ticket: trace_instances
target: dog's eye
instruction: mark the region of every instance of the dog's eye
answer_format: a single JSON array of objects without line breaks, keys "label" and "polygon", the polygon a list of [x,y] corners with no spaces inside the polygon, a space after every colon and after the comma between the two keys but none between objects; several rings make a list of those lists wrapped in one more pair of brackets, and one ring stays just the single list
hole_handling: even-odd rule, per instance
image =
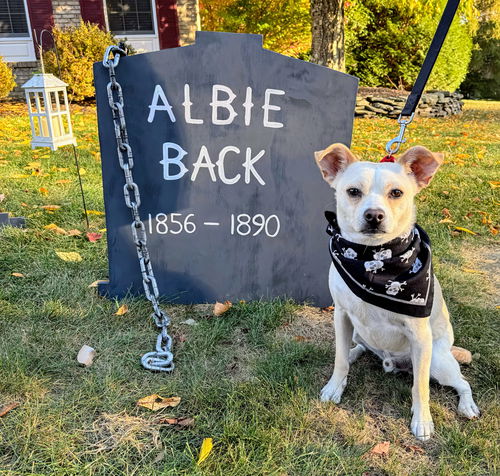
[{"label": "dog's eye", "polygon": [[399,198],[403,195],[403,191],[402,191],[398,189],[394,189],[390,191],[390,196],[393,198]]},{"label": "dog's eye", "polygon": [[357,188],[350,188],[348,189],[347,190],[347,194],[352,197],[360,197],[362,194],[361,190],[360,190]]}]

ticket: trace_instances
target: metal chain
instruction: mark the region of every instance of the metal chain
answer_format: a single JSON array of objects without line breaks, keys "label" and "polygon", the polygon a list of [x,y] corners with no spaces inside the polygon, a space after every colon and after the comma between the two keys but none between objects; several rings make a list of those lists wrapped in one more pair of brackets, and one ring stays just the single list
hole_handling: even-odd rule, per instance
[{"label": "metal chain", "polygon": [[[161,329],[156,342],[156,351],[148,352],[141,357],[142,366],[149,370],[171,372],[174,368],[172,346],[172,338],[168,335],[169,316],[160,308],[158,287],[154,274],[147,245],[147,240],[145,224],[140,217],[139,209],[141,202],[139,187],[134,181],[132,171],[134,164],[132,149],[129,143],[126,123],[124,113],[124,101],[122,88],[116,79],[115,69],[118,65],[121,56],[126,56],[124,49],[115,45],[107,47],[102,64],[109,70],[109,82],[107,86],[108,101],[112,112],[119,164],[124,173],[125,183],[123,189],[125,204],[131,211],[133,220],[131,224],[132,237],[135,244],[144,286],[145,296],[152,304],[154,311],[151,315],[157,327]],[[109,57],[113,53],[113,58]]]}]

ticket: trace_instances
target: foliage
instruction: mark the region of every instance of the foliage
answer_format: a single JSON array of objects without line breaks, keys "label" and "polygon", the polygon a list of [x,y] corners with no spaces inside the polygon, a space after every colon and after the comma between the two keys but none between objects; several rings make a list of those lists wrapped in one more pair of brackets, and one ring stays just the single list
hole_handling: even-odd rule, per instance
[{"label": "foliage", "polygon": [[310,49],[311,41],[309,0],[203,0],[199,3],[203,30],[262,34],[264,38],[264,47],[280,53],[292,56],[298,56],[304,54]]},{"label": "foliage", "polygon": [[500,0],[483,0],[478,3],[478,8],[480,12],[480,22],[478,31],[473,42],[474,43],[469,71],[465,80],[460,89],[465,93],[471,96],[495,99],[500,99]]},{"label": "foliage", "polygon": [[14,76],[11,68],[4,62],[2,57],[0,55],[0,99],[7,97],[10,92],[12,91],[16,84],[14,80]]},{"label": "foliage", "polygon": [[[353,0],[346,6],[346,68],[348,72],[359,77],[363,85],[407,88],[412,86],[420,69],[435,31],[445,2],[441,0],[428,0],[423,3],[412,0]],[[472,44],[471,38],[477,26],[476,13],[472,0],[463,3],[453,22],[429,81],[427,89],[438,89],[455,90],[465,77],[470,59]]]},{"label": "foliage", "polygon": [[[87,22],[81,22],[79,26],[65,29],[54,27],[52,31],[59,56],[62,80],[68,83],[68,94],[70,99],[78,101],[95,95],[93,83],[93,63],[102,60],[104,49],[109,45],[117,43],[111,33],[103,31],[95,24]],[[50,50],[43,55],[47,71],[59,76],[59,71],[55,50]]]}]

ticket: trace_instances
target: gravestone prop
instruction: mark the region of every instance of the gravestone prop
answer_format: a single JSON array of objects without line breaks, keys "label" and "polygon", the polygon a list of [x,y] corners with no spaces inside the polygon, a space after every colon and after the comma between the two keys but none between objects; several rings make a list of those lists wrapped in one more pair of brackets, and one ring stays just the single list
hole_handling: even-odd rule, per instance
[{"label": "gravestone prop", "polygon": [[[125,114],[130,142],[135,157],[134,178],[141,192],[140,216],[146,225],[151,260],[161,295],[175,303],[192,303],[245,300],[285,296],[323,306],[331,303],[327,281],[330,260],[323,211],[333,206],[333,191],[325,185],[314,159],[314,152],[338,141],[350,146],[358,79],[348,75],[263,49],[261,35],[197,32],[195,45],[121,58],[115,74],[123,89]],[[123,175],[118,162],[113,122],[107,96],[108,70],[99,62],[94,66],[108,239],[109,283],[100,286],[100,292],[115,297],[143,292],[142,279],[130,228],[131,218],[123,197]]]}]

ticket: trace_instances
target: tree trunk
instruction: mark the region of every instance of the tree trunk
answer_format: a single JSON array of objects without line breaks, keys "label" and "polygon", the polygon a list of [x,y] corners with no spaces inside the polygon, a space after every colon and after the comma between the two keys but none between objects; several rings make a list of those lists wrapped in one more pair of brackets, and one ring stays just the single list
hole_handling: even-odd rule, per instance
[{"label": "tree trunk", "polygon": [[344,0],[311,0],[312,34],[312,62],[341,71],[345,70],[344,49]]}]

